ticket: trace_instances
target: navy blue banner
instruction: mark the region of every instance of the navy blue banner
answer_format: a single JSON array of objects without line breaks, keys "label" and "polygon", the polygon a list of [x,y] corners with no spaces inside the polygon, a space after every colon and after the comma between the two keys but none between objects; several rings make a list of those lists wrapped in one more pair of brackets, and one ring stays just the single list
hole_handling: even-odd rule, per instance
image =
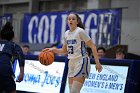
[{"label": "navy blue banner", "polygon": [[12,22],[12,14],[11,13],[7,13],[2,16],[0,16],[0,28],[4,25],[6,25],[4,24],[8,21]]},{"label": "navy blue banner", "polygon": [[[25,14],[24,16],[22,40],[23,43],[54,43],[58,42],[62,43],[61,40],[63,39],[64,33],[67,29],[68,31],[67,21],[67,17],[69,13],[70,12],[51,12],[47,13],[29,14]],[[121,9],[110,9],[106,10],[93,10],[81,12],[77,12],[81,18],[85,27],[85,29],[88,33],[92,39],[95,44],[100,45],[109,45],[107,46],[118,44],[119,42],[119,38],[121,26]]]}]

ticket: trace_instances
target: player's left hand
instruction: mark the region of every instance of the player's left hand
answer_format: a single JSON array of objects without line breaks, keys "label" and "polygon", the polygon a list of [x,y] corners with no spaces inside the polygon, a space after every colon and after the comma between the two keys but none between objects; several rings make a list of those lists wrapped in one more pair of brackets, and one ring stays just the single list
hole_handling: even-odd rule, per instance
[{"label": "player's left hand", "polygon": [[95,69],[96,67],[96,71],[101,72],[103,68],[102,67],[100,63],[97,63]]}]

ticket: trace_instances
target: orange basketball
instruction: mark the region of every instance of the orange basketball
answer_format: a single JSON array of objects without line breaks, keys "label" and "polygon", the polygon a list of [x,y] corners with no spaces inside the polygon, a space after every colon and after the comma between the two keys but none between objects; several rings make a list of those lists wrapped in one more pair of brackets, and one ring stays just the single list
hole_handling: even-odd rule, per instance
[{"label": "orange basketball", "polygon": [[47,66],[53,63],[54,59],[54,53],[50,51],[41,51],[39,55],[39,59],[40,63],[46,66]]}]

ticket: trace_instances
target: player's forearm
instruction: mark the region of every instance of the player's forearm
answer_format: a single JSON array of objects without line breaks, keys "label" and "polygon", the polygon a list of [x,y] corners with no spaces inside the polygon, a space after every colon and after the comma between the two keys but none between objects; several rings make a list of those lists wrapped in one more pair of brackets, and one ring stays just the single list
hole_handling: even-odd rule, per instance
[{"label": "player's forearm", "polygon": [[66,52],[62,49],[58,49],[56,48],[52,50],[54,53],[61,54],[65,54]]},{"label": "player's forearm", "polygon": [[93,56],[94,54],[95,63],[98,64],[99,62],[99,58],[97,52],[96,46],[95,46],[91,48],[92,50]]},{"label": "player's forearm", "polygon": [[24,67],[20,66],[20,74],[24,74]]},{"label": "player's forearm", "polygon": [[92,52],[93,55],[96,63],[97,65],[99,62],[99,60],[96,47],[94,43],[90,40],[85,43],[91,48]]}]

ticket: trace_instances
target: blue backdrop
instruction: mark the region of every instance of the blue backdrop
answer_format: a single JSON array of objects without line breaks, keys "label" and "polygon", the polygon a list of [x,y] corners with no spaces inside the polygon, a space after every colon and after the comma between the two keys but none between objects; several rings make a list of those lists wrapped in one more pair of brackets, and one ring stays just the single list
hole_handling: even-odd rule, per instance
[{"label": "blue backdrop", "polygon": [[[68,29],[67,22],[67,17],[70,12],[47,12],[49,13],[44,13],[30,14],[28,13],[24,15],[23,26],[22,42],[25,43],[54,43],[59,42],[61,43],[62,38],[63,40],[64,32]],[[98,44],[99,45],[114,45],[119,43],[119,38],[121,26],[121,9],[109,9],[107,10],[90,10],[81,12],[77,12],[81,18],[85,27],[85,29],[88,33],[92,39],[94,43]]]},{"label": "blue backdrop", "polygon": [[5,25],[6,22],[8,21],[12,22],[12,16],[14,16],[10,13],[7,13],[1,16],[0,17],[0,30],[2,26]]}]

